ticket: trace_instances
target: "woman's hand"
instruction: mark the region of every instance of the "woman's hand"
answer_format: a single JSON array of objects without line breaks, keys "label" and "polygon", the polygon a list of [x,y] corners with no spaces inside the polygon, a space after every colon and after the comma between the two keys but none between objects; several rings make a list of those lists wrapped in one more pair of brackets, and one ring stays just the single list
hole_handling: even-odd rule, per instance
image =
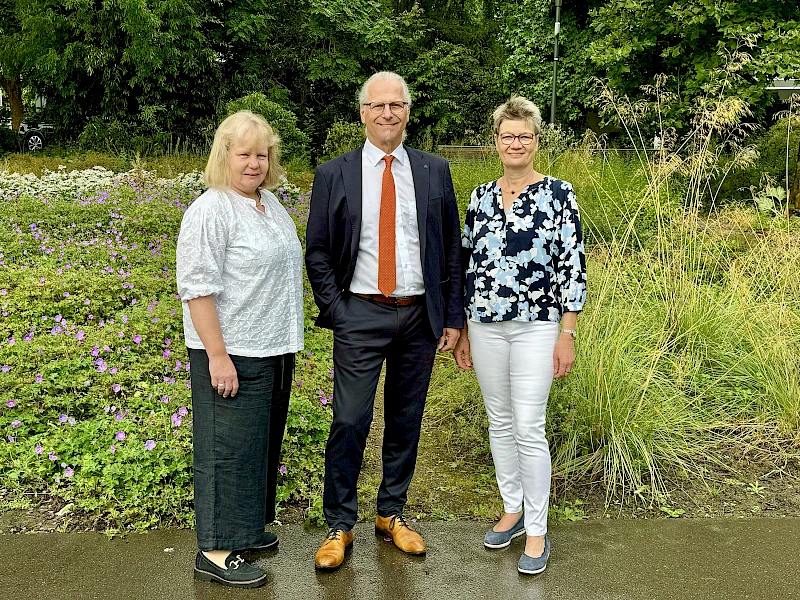
[{"label": "woman's hand", "polygon": [[209,356],[209,368],[212,386],[216,389],[218,394],[224,398],[236,396],[239,386],[237,373],[234,365],[228,354],[224,354],[216,357]]},{"label": "woman's hand", "polygon": [[556,343],[554,350],[553,360],[554,366],[554,378],[558,379],[564,377],[569,374],[575,361],[574,339],[570,334],[562,333]]},{"label": "woman's hand", "polygon": [[472,364],[470,353],[470,344],[468,335],[466,329],[461,333],[453,351],[453,353],[458,366],[464,370],[471,370],[473,365]]},{"label": "woman's hand", "polygon": [[211,383],[217,393],[225,398],[236,396],[239,388],[237,373],[232,361],[226,350],[213,296],[209,295],[195,298],[188,301],[191,320],[200,339],[204,346],[209,359],[209,370],[211,378]]}]

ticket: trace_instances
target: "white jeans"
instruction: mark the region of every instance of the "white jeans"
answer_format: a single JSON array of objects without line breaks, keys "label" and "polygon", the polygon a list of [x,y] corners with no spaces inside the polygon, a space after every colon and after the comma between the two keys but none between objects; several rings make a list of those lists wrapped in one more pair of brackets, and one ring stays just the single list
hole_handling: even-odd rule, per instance
[{"label": "white jeans", "polygon": [[548,443],[545,436],[545,420],[548,397],[553,378],[553,350],[559,335],[559,323],[546,321],[481,323],[470,321],[468,327],[473,362],[488,416],[490,445],[495,466],[498,485],[506,513],[518,513],[524,508],[525,529],[528,536],[541,536],[547,532],[547,520],[551,478],[551,460]]}]

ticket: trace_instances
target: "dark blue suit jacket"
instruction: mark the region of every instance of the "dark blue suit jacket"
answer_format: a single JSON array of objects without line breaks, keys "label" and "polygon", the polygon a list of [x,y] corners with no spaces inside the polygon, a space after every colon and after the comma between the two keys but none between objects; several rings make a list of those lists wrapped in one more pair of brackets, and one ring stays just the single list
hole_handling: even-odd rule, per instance
[{"label": "dark blue suit jacket", "polygon": [[[307,272],[320,313],[316,322],[318,326],[332,328],[331,312],[342,293],[349,290],[358,254],[362,213],[362,149],[358,148],[317,167],[313,185],[306,239],[306,262]],[[463,328],[462,286],[460,262],[460,231],[458,210],[449,167],[445,160],[434,155],[406,147],[410,161],[415,189],[422,266],[427,311],[432,331],[437,338],[441,337],[444,327]]]}]

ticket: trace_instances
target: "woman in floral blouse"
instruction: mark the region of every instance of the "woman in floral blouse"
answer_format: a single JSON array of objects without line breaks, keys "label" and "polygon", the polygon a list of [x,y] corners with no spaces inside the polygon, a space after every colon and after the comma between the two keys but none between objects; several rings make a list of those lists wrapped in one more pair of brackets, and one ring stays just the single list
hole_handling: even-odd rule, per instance
[{"label": "woman in floral blouse", "polygon": [[574,343],[578,313],[582,310],[586,292],[585,259],[578,208],[571,184],[537,172],[532,166],[543,122],[538,108],[530,101],[518,95],[496,109],[493,115],[496,148],[503,166],[503,177],[475,188],[471,195],[462,236],[467,325],[453,353],[461,369],[475,368],[489,419],[490,443],[505,514],[487,533],[483,542],[487,548],[506,548],[514,537],[528,535],[518,567],[520,573],[535,574],[545,569],[551,546],[546,534],[551,474],[551,461],[545,431],[546,406],[552,379],[568,376],[575,360]]}]

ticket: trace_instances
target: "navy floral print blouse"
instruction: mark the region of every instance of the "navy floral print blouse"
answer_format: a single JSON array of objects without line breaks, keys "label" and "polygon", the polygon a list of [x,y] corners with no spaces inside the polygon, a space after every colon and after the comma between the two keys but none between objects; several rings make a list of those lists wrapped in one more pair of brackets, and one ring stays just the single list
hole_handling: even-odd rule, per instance
[{"label": "navy floral print blouse", "polygon": [[572,184],[548,176],[524,189],[514,201],[507,215],[502,206],[502,192],[496,181],[479,186],[472,193],[468,207],[462,237],[462,264],[465,269],[465,309],[468,320],[480,322],[517,321],[560,321],[563,312],[582,310],[586,295],[585,255],[578,208]]}]

